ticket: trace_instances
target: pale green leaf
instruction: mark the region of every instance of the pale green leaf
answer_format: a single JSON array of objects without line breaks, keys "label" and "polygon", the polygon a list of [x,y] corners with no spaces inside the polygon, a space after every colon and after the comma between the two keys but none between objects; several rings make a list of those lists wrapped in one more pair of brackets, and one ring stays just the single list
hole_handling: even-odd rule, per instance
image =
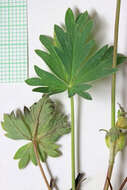
[{"label": "pale green leaf", "polygon": [[24,169],[28,164],[30,160],[30,156],[27,152],[24,156],[24,157],[21,158],[18,165],[19,167],[19,169]]},{"label": "pale green leaf", "polygon": [[[28,143],[30,144],[27,144],[18,149],[18,150],[14,156],[14,159],[20,159],[19,164],[19,168],[21,169],[25,168],[28,164],[30,160],[31,155],[31,151],[33,147],[32,143]],[[35,158],[35,155],[33,151],[34,156]],[[33,154],[32,157],[33,158]],[[31,160],[33,161],[33,159]]]},{"label": "pale green leaf", "polygon": [[66,134],[70,133],[71,130],[69,125],[67,116],[59,112],[58,114],[57,109],[57,108],[54,102],[46,95],[44,95],[38,102],[33,104],[30,108],[24,107],[24,111],[17,109],[16,114],[12,111],[11,114],[5,114],[4,117],[4,122],[3,120],[2,125],[3,129],[6,131],[6,136],[7,136],[12,139],[21,139],[28,140],[30,143],[27,144],[18,149],[14,157],[14,159],[18,159],[19,161],[19,168],[21,169],[26,167],[31,160],[34,165],[37,165],[36,154],[35,156],[34,149],[34,142],[36,141],[37,146],[37,150],[42,161],[45,162],[48,156],[56,157],[61,155],[61,153],[59,149],[61,145],[57,145],[56,143],[59,139],[61,137]]}]

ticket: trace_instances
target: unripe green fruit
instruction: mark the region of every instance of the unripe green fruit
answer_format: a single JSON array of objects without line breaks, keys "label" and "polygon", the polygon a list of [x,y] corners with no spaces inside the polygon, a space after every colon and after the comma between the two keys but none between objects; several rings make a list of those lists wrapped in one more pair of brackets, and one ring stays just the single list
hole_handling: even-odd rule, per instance
[{"label": "unripe green fruit", "polygon": [[[124,148],[126,144],[126,138],[125,134],[121,133],[116,141],[116,148],[115,152],[117,153],[118,151],[122,151]],[[111,141],[111,136],[110,135],[106,135],[105,141],[108,148],[110,149],[114,142]]]},{"label": "unripe green fruit", "polygon": [[127,118],[123,116],[119,116],[117,122],[116,123],[116,127],[123,129],[127,129]]}]

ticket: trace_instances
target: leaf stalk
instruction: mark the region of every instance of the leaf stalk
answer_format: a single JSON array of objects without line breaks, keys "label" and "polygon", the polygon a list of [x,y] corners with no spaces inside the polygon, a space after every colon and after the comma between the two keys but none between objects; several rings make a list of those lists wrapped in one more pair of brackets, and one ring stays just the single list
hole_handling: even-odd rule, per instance
[{"label": "leaf stalk", "polygon": [[74,99],[72,95],[71,100],[71,157],[72,171],[72,190],[75,190],[75,135],[74,120]]},{"label": "leaf stalk", "polygon": [[36,140],[33,141],[34,150],[37,162],[41,172],[43,178],[47,186],[48,190],[51,190],[50,186],[47,179],[44,171],[40,161],[39,154],[38,153]]},{"label": "leaf stalk", "polygon": [[37,142],[36,138],[39,124],[39,119],[42,108],[42,105],[41,108],[40,108],[38,116],[35,124],[34,135],[33,142],[34,150],[37,162],[40,169],[41,173],[46,185],[47,185],[48,190],[51,190],[50,186],[46,177],[45,173],[41,164],[39,155],[37,146]]}]

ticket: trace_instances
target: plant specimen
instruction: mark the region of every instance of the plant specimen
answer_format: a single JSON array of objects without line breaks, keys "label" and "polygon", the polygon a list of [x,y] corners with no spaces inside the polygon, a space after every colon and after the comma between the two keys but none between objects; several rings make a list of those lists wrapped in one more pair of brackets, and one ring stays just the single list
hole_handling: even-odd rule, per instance
[{"label": "plant specimen", "polygon": [[15,140],[19,140],[23,139],[28,141],[28,143],[20,148],[19,148],[14,157],[14,159],[18,159],[19,161],[19,168],[21,169],[26,167],[31,160],[34,165],[38,165],[40,168],[41,172],[46,184],[48,189],[51,190],[50,186],[46,177],[40,161],[45,162],[48,156],[55,157],[57,157],[61,155],[61,151],[59,149],[60,145],[56,144],[56,143],[60,137],[70,132],[70,127],[67,118],[67,116],[57,111],[56,106],[52,100],[47,96],[49,95],[44,95],[38,102],[33,104],[30,108],[24,107],[24,112],[23,112],[19,109],[18,108],[15,114],[13,110],[10,114],[4,114],[4,121],[2,122],[2,126],[3,128],[6,132],[6,136],[10,138]]},{"label": "plant specimen", "polygon": [[[26,83],[33,86],[37,87],[32,90],[36,92],[46,93],[50,95],[63,92],[67,90],[71,105],[71,143],[72,177],[72,190],[76,190],[75,179],[75,138],[74,115],[74,95],[78,95],[86,99],[91,100],[92,98],[90,94],[86,91],[92,87],[91,82],[105,77],[117,71],[116,67],[112,68],[113,56],[113,46],[106,45],[98,50],[95,42],[92,37],[93,21],[89,16],[87,11],[80,13],[76,18],[71,9],[68,9],[65,16],[65,28],[60,27],[57,25],[54,26],[54,31],[55,35],[54,39],[45,35],[40,35],[40,40],[42,44],[43,44],[47,51],[35,50],[35,51],[43,60],[48,66],[52,72],[52,73],[45,71],[37,66],[34,67],[37,77],[27,79]],[[124,62],[126,58],[123,55],[117,54],[115,58],[117,61],[117,65]]]}]

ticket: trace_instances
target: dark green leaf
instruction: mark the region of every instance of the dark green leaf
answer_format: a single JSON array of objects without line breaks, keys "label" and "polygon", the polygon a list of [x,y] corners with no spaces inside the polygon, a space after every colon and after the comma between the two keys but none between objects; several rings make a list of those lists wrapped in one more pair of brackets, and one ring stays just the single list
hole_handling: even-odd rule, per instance
[{"label": "dark green leaf", "polygon": [[43,93],[47,93],[49,95],[57,94],[62,92],[65,90],[61,89],[51,89],[47,87],[37,87],[39,88],[35,88],[31,91]]},{"label": "dark green leaf", "polygon": [[44,93],[50,93],[50,89],[47,87],[37,87],[39,88],[35,88],[31,91],[37,92]]},{"label": "dark green leaf", "polygon": [[[104,56],[104,60],[106,58],[110,58],[111,60],[111,57],[113,62],[113,48],[114,50],[113,46],[110,46]],[[117,56],[117,65],[118,65],[126,61],[127,57],[123,56],[125,55],[119,54]]]},{"label": "dark green leaf", "polygon": [[39,78],[30,78],[25,81],[28,85],[35,86],[39,86],[43,85],[43,81]]},{"label": "dark green leaf", "polygon": [[73,38],[73,33],[75,26],[75,22],[74,15],[71,9],[69,8],[66,13],[65,18],[65,23],[67,32],[70,34],[71,38]]},{"label": "dark green leaf", "polygon": [[88,100],[92,100],[92,98],[90,94],[86,92],[78,91],[77,94],[82,97]]},{"label": "dark green leaf", "polygon": [[[58,76],[62,79],[66,81],[65,79],[66,77],[66,72],[63,64],[60,59],[55,50],[55,48],[51,40],[49,40],[49,37],[42,35],[41,34],[40,39],[41,43],[46,47],[49,52],[50,52],[51,56],[53,59],[52,63],[54,67],[55,70],[56,68],[56,72]],[[48,63],[48,66],[52,64]],[[47,61],[46,62],[47,64]]]},{"label": "dark green leaf", "polygon": [[[50,73],[43,70],[36,66],[35,65],[35,70],[37,74],[40,78],[31,78],[26,80],[26,83],[33,86],[44,86],[41,89],[45,94],[46,93],[51,92],[55,93],[56,92],[61,92],[66,90],[67,89],[67,85],[63,82],[55,77],[55,76]],[[40,87],[38,90],[38,88],[34,90],[36,91],[40,90]]]},{"label": "dark green leaf", "polygon": [[[52,71],[52,77],[49,77],[49,73],[41,74],[39,73],[43,71],[36,72],[43,81],[43,84],[37,86],[40,87],[33,90],[39,92],[45,92],[50,94],[50,95],[68,90],[69,97],[73,96],[77,93],[81,93],[83,98],[91,99],[86,92],[83,92],[87,90],[80,90],[77,88],[83,84],[88,85],[87,83],[106,77],[117,71],[117,69],[112,69],[113,59],[113,46],[109,47],[106,45],[101,48],[97,51],[96,44],[93,38],[92,32],[93,26],[93,20],[89,16],[87,11],[80,13],[76,19],[75,18],[72,10],[69,8],[65,15],[65,28],[60,27],[57,25],[54,26],[54,32],[55,36],[53,41],[48,37],[43,35],[39,36],[42,43],[48,51],[48,53],[37,49],[36,53],[42,58]],[[118,54],[117,57],[117,65],[118,65],[124,62],[126,58],[125,56]],[[53,83],[53,75],[59,81],[54,80],[55,82]],[[32,81],[34,82],[36,87],[37,82]],[[30,85],[32,82],[30,80]],[[43,87],[47,87],[46,89]]]},{"label": "dark green leaf", "polygon": [[89,17],[88,19],[89,15],[88,17],[88,13],[86,10],[85,12],[80,14],[76,20],[76,26],[78,30],[78,31],[82,31],[88,21]]},{"label": "dark green leaf", "polygon": [[36,66],[35,65],[35,70],[36,74],[40,77],[43,82],[44,86],[48,86],[49,88],[54,90],[55,89],[59,89],[65,91],[63,90],[67,89],[67,85],[65,83],[58,79],[52,74],[43,70]]},{"label": "dark green leaf", "polygon": [[127,59],[127,57],[121,54],[118,54],[117,59],[117,65],[124,63]]},{"label": "dark green leaf", "polygon": [[108,49],[108,45],[106,45],[99,50],[91,57],[89,59],[83,66],[84,67],[79,68],[79,71],[77,72],[79,72],[77,76],[77,78],[81,78],[79,77],[84,75],[82,74],[89,72],[91,69],[92,71],[92,68],[96,67],[100,62],[102,58]]},{"label": "dark green leaf", "polygon": [[67,76],[68,74],[68,79],[70,80],[71,71],[72,67],[72,60],[73,58],[72,53],[73,53],[71,38],[70,40],[69,34],[65,33],[62,28],[58,27],[60,26],[55,25],[54,29],[55,29],[56,36],[58,40],[60,45],[61,45],[61,48],[57,47],[55,47],[55,49],[63,64],[66,70]]},{"label": "dark green leaf", "polygon": [[73,97],[72,96],[80,91],[85,91],[91,88],[93,86],[86,84],[83,84],[75,86],[74,87],[69,89],[68,91],[69,95],[69,97]]},{"label": "dark green leaf", "polygon": [[[36,54],[42,58],[48,66],[55,74],[59,76],[60,79],[61,77],[61,79],[66,81],[68,79],[64,79],[66,78],[64,77],[62,77],[62,73],[60,69],[60,66],[58,65],[58,61],[55,56],[52,56],[52,55],[45,52],[41,50],[35,50]],[[66,77],[67,78],[67,75]]]}]

